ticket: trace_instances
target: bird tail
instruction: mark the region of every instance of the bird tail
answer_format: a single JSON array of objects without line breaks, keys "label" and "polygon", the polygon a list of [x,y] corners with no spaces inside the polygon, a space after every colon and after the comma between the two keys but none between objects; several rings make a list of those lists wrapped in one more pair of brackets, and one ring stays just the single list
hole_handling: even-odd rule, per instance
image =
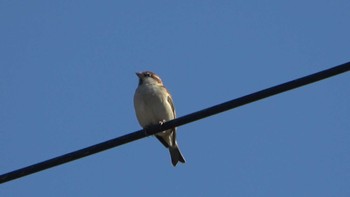
[{"label": "bird tail", "polygon": [[185,163],[185,160],[179,149],[179,146],[178,148],[177,143],[175,146],[171,147],[169,147],[169,151],[170,153],[173,166],[177,166],[175,165],[180,161],[181,163]]}]

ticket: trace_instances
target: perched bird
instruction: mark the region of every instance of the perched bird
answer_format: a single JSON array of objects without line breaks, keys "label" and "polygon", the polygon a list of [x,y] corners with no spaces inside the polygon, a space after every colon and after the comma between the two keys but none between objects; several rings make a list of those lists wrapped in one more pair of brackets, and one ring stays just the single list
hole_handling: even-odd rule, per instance
[{"label": "perched bird", "polygon": [[[175,109],[173,103],[172,97],[168,91],[164,86],[159,76],[154,73],[149,71],[144,72],[136,73],[139,79],[139,83],[134,95],[134,106],[137,118],[140,125],[144,128],[146,128],[152,125],[161,124],[167,121],[174,119],[176,116]],[[185,163],[185,160],[180,151],[176,139],[176,128],[173,128],[154,135],[165,147],[169,149],[173,166],[175,166],[179,162]]]}]

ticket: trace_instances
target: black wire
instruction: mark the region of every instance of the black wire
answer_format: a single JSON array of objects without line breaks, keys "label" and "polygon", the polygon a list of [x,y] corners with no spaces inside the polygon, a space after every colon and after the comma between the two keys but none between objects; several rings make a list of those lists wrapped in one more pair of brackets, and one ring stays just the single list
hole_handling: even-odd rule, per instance
[{"label": "black wire", "polygon": [[145,130],[139,130],[129,134],[119,137],[79,150],[60,156],[29,166],[10,172],[0,175],[0,183],[4,183],[18,178],[44,170],[56,166],[75,160],[115,147],[140,139],[171,128],[176,127],[226,111],[258,100],[272,96],[277,94],[315,82],[346,72],[350,70],[350,62],[338,66],[313,74],[300,78],[275,86],[238,98],[221,104],[192,113],[164,123],[164,124],[151,127]]}]

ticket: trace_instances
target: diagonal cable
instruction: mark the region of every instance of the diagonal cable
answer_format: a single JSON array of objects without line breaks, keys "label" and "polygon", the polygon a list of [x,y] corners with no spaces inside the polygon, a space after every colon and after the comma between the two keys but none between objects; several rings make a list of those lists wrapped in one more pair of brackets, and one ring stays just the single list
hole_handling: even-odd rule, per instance
[{"label": "diagonal cable", "polygon": [[284,92],[337,75],[346,72],[350,70],[350,62],[348,62],[343,64],[303,77],[278,85],[266,89],[222,103],[178,118],[164,123],[164,124],[151,127],[145,130],[139,130],[123,136],[119,137],[94,145],[75,151],[41,162],[10,172],[0,175],[0,183],[3,183],[47,169],[56,166],[72,161],[109,149],[146,137],[171,128],[176,127],[208,117],[234,108],[272,96]]}]

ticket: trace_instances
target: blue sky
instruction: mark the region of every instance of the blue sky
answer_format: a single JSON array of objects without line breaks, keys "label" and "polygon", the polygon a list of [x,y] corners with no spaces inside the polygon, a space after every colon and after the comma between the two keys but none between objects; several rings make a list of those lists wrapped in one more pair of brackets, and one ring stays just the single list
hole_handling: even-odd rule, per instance
[{"label": "blue sky", "polygon": [[[0,1],[0,137],[1,174],[141,129],[135,117],[132,100],[137,83],[136,71],[151,70],[160,75],[173,96],[178,117],[225,101],[349,61],[350,25],[350,1],[315,1],[68,1]],[[138,196],[339,196],[350,196],[350,171],[349,72],[341,75],[257,102],[178,128],[178,143],[188,163],[173,168],[168,152],[155,138],[150,137],[1,185],[0,196],[99,196],[103,195]]]}]

